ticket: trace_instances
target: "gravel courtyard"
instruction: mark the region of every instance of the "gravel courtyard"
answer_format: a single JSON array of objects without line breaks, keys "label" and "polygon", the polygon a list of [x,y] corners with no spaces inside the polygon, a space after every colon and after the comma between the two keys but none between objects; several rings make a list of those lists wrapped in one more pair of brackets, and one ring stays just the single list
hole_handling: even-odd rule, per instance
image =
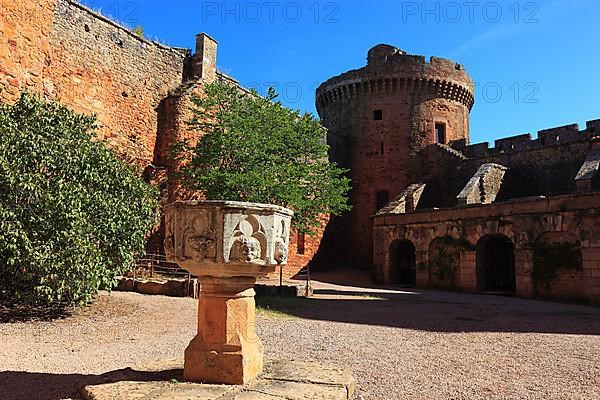
[{"label": "gravel courtyard", "polygon": [[[600,399],[600,308],[489,296],[455,294],[440,292],[369,289],[318,283],[316,299],[271,304],[271,311],[260,311],[258,322],[267,357],[318,361],[344,366],[353,372],[358,382],[357,400],[417,399]],[[196,300],[115,292],[109,295],[103,292],[95,304],[67,318],[51,322],[0,322],[0,399],[31,399],[54,400],[75,397],[74,385],[97,382],[98,375],[158,359],[181,358],[184,350],[196,329]]]}]

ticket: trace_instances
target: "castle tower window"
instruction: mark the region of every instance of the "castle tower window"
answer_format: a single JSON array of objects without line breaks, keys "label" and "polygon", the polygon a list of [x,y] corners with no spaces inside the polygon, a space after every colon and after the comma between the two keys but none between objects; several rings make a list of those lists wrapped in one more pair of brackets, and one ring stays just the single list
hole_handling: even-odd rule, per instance
[{"label": "castle tower window", "polygon": [[381,110],[374,110],[373,119],[376,120],[383,120],[383,111]]},{"label": "castle tower window", "polygon": [[377,211],[386,206],[389,202],[389,192],[387,191],[380,191],[376,193],[376,211]]},{"label": "castle tower window", "polygon": [[301,232],[298,232],[297,239],[297,254],[302,255],[306,254],[305,253],[305,233]]},{"label": "castle tower window", "polygon": [[435,139],[436,143],[442,144],[446,144],[446,125],[442,123],[436,123],[435,126]]}]

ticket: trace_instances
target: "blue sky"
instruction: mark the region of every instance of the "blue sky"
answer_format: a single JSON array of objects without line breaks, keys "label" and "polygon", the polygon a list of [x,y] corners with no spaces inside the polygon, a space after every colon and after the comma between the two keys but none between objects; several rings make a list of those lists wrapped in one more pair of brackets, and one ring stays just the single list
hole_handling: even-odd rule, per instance
[{"label": "blue sky", "polygon": [[379,43],[391,44],[413,54],[450,58],[464,65],[476,83],[476,103],[471,113],[471,142],[492,141],[497,138],[530,132],[535,136],[536,130],[574,123],[584,127],[585,120],[600,119],[600,28],[600,0],[498,1],[399,1],[385,0],[303,1],[267,0],[236,2],[232,1],[144,0],[83,0],[82,2],[130,26],[142,25],[147,36],[173,46],[194,48],[195,33],[206,32],[219,41],[218,67],[244,84],[264,92],[270,84],[276,86],[287,106],[314,113],[314,89],[328,78],[364,65],[368,49]]}]

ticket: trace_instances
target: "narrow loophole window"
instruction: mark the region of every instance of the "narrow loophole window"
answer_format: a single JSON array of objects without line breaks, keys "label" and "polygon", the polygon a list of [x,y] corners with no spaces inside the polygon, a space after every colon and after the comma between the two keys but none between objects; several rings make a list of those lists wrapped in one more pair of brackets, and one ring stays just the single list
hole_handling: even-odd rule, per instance
[{"label": "narrow loophole window", "polygon": [[298,232],[297,239],[297,253],[300,255],[304,255],[305,253],[305,233],[301,232]]}]

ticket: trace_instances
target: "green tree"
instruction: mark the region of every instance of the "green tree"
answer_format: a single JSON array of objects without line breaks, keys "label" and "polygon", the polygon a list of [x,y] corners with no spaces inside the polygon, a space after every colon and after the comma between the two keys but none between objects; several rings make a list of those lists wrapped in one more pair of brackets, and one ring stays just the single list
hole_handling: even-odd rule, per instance
[{"label": "green tree", "polygon": [[295,212],[293,224],[300,231],[314,234],[314,227],[319,225],[319,217],[323,214],[338,214],[349,209],[347,202],[349,179],[345,177],[345,170],[327,160],[326,131],[310,113],[302,114],[283,106],[274,90],[270,88],[267,97],[258,96],[255,92],[248,93],[233,85],[217,82],[205,86],[203,95],[192,97],[194,117],[189,125],[202,135],[196,146],[190,147],[186,142],[176,145],[174,151],[182,167],[178,175],[185,187],[192,190],[201,190],[208,200],[231,200],[274,204],[290,208]]},{"label": "green tree", "polygon": [[94,139],[95,118],[76,114],[64,107],[24,94],[15,105],[0,105],[0,303],[7,305],[26,304],[31,305],[70,304],[82,304],[90,301],[100,288],[112,288],[116,283],[116,277],[130,269],[133,256],[144,249],[146,234],[156,221],[156,193],[127,165],[118,159],[104,143]]}]

